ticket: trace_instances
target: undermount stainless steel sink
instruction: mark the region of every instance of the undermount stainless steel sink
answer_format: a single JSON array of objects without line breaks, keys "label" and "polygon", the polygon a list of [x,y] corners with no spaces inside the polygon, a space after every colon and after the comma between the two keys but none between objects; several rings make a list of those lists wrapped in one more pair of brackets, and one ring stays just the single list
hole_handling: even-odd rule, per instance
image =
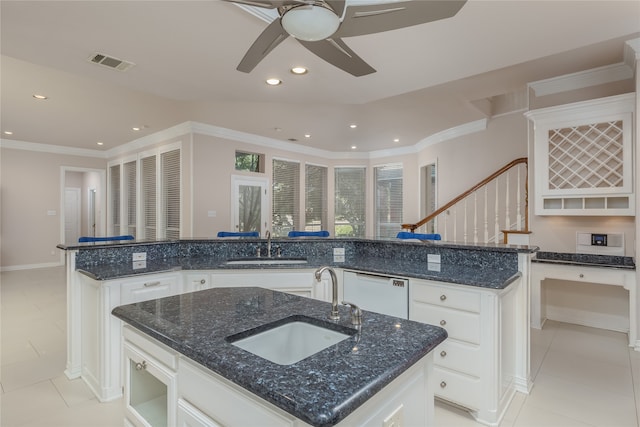
[{"label": "undermount stainless steel sink", "polygon": [[247,337],[236,340],[231,337],[227,338],[234,345],[258,356],[281,365],[291,365],[321,351],[350,337],[352,335],[300,320],[293,320],[287,323],[253,334]]},{"label": "undermount stainless steel sink", "polygon": [[302,258],[279,258],[245,258],[231,259],[226,261],[226,265],[277,265],[300,264],[306,264],[308,259]]}]

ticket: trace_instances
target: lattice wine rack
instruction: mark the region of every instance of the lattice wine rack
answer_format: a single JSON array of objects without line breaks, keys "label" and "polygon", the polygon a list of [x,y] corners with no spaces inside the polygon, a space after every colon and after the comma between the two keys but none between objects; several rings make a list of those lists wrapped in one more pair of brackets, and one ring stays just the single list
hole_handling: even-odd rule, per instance
[{"label": "lattice wine rack", "polygon": [[634,107],[634,94],[626,94],[601,99],[531,111],[525,115],[534,122],[534,138],[535,214],[543,215],[635,215],[635,197],[633,185],[632,126],[632,115]]}]

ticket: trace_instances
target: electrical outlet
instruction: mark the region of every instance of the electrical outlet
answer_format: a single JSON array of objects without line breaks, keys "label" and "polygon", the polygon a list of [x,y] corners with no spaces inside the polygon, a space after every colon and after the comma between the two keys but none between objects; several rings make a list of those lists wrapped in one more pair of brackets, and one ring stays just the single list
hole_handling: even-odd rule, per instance
[{"label": "electrical outlet", "polygon": [[140,252],[136,253],[133,253],[132,258],[133,261],[146,261],[147,257],[147,253],[145,252]]},{"label": "electrical outlet", "polygon": [[333,248],[333,261],[336,262],[345,262],[345,248]]},{"label": "electrical outlet", "polygon": [[430,263],[440,263],[441,261],[441,255],[439,254],[428,254],[427,257],[427,262]]},{"label": "electrical outlet", "polygon": [[386,418],[384,419],[383,423],[383,427],[403,427],[404,423],[403,416],[403,405],[400,405],[397,409]]},{"label": "electrical outlet", "polygon": [[141,269],[146,268],[146,261],[142,260],[144,261],[134,261],[132,266],[134,270],[137,269]]}]

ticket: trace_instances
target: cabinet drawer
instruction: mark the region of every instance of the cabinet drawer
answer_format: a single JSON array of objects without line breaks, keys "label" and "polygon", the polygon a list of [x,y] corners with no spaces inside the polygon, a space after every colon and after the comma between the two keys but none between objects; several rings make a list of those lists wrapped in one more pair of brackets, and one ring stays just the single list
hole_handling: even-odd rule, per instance
[{"label": "cabinet drawer", "polygon": [[444,307],[453,308],[478,313],[480,312],[480,293],[476,292],[466,291],[449,287],[429,285],[425,285],[412,281],[410,285],[410,299]]},{"label": "cabinet drawer", "polygon": [[411,301],[410,310],[410,320],[417,321],[438,326],[446,329],[450,338],[474,344],[480,344],[480,330],[481,322],[479,314],[447,308],[415,301]]},{"label": "cabinet drawer", "polygon": [[435,396],[463,406],[470,409],[480,409],[482,402],[482,391],[481,382],[479,378],[444,369],[437,366],[434,369],[435,385]]},{"label": "cabinet drawer", "polygon": [[156,359],[174,371],[177,370],[178,357],[176,352],[157,341],[153,341],[137,332],[129,325],[124,325],[122,329],[124,340],[132,344],[140,349],[144,352],[151,355]]},{"label": "cabinet drawer", "polygon": [[482,355],[480,346],[463,343],[451,339],[447,339],[438,346],[434,351],[434,361],[435,365],[475,376],[480,378],[482,371]]},{"label": "cabinet drawer", "polygon": [[180,281],[177,276],[165,277],[155,277],[147,277],[143,280],[127,281],[122,283],[121,292],[121,304],[129,304],[179,294],[181,291]]}]

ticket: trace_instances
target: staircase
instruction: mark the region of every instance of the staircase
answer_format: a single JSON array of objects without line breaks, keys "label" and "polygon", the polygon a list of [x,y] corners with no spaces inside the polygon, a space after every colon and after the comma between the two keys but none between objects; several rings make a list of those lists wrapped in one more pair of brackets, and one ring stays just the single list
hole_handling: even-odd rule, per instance
[{"label": "staircase", "polygon": [[529,227],[528,214],[528,158],[518,158],[504,166],[415,224],[401,224],[404,230],[422,233],[439,233],[444,241],[470,243],[493,243],[528,244]]}]

